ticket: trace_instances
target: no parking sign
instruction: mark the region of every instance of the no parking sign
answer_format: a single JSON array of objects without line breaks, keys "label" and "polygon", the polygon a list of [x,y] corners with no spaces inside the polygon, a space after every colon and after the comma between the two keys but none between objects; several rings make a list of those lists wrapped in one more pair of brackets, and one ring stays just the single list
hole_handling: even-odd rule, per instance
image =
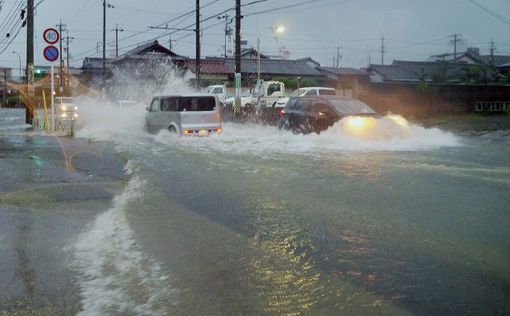
[{"label": "no parking sign", "polygon": [[52,62],[58,59],[59,55],[59,53],[58,49],[54,46],[50,46],[52,45],[45,47],[44,51],[43,52],[44,58],[49,61]]}]

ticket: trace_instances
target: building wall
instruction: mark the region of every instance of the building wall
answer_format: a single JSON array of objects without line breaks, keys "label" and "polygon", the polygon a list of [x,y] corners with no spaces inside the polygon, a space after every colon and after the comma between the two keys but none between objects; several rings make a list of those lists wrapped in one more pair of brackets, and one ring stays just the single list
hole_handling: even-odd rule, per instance
[{"label": "building wall", "polygon": [[510,101],[510,85],[445,85],[423,84],[381,83],[372,83],[364,86],[360,95],[360,99],[368,104],[381,114],[389,112],[402,115],[408,118],[420,118],[450,114],[461,113],[470,113],[475,112],[475,108],[476,102],[495,101]]}]

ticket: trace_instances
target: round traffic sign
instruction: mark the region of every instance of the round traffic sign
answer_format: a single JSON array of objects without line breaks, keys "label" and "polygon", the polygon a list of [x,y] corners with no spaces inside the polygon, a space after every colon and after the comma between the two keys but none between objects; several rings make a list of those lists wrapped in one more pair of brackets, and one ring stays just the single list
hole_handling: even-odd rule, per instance
[{"label": "round traffic sign", "polygon": [[44,58],[49,61],[52,62],[58,59],[59,55],[59,53],[58,49],[54,46],[52,46],[50,45],[45,48],[43,52]]},{"label": "round traffic sign", "polygon": [[56,29],[52,28],[48,28],[44,31],[43,36],[44,40],[49,44],[53,44],[57,43],[60,37],[58,32]]}]

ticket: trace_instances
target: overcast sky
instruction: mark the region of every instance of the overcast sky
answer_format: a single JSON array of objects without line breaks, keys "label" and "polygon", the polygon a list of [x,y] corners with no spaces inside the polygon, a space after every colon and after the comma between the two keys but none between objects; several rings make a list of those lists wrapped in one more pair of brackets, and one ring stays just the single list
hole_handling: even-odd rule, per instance
[{"label": "overcast sky", "polygon": [[[425,60],[429,55],[453,52],[450,35],[460,34],[463,41],[458,50],[463,50],[467,47],[479,47],[482,54],[488,54],[491,39],[496,43],[497,53],[510,55],[510,0],[318,0],[314,1],[296,0],[265,0],[252,5],[243,5],[242,36],[252,46],[256,47],[257,35],[260,35],[261,53],[278,56],[279,48],[287,47],[291,58],[311,57],[324,65],[331,66],[339,46],[341,56],[340,65],[347,67],[365,67],[370,56],[372,63],[381,63],[381,38],[384,34],[386,51],[384,64],[389,64],[393,59],[408,60]],[[102,0],[34,0],[38,5],[35,20],[35,32],[36,36],[35,55],[36,64],[47,64],[41,56],[45,44],[42,39],[42,32],[47,27],[54,27],[61,20],[66,26],[68,36],[73,37],[70,47],[72,66],[81,66],[84,56],[102,56],[97,48],[102,39]],[[148,29],[148,26],[162,24],[194,9],[195,0],[109,0],[114,7],[107,11],[107,55],[114,55],[114,28],[117,23],[124,31],[119,34],[120,53],[124,52],[138,44],[161,36],[158,40],[165,46],[169,46],[169,31]],[[214,17],[202,23],[202,56],[217,56],[223,52],[224,38],[224,24],[214,16],[221,12],[234,7],[235,0],[201,0],[203,19]],[[19,61],[13,51],[19,52],[24,65],[26,33],[23,28],[19,34],[5,50],[5,40],[0,46],[0,66],[18,67]],[[195,57],[195,40],[193,32],[181,31],[171,35],[173,42],[173,51],[184,56]],[[0,0],[2,7],[0,14],[0,25],[7,24],[12,8],[21,2],[16,0]],[[187,27],[194,23],[194,13],[167,24],[172,27]],[[275,38],[270,27],[283,24],[285,32]],[[282,8],[275,11],[259,13],[272,8]],[[242,4],[247,4],[255,0],[242,0]],[[1,38],[3,41],[6,31],[2,28]],[[236,13],[231,10],[226,13],[232,16]]]}]

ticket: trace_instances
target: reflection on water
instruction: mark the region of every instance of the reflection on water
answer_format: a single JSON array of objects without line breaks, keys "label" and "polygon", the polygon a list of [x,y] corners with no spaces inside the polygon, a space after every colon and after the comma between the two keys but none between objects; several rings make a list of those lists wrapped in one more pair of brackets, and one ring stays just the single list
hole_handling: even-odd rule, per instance
[{"label": "reflection on water", "polygon": [[253,211],[254,221],[252,225],[254,230],[253,234],[252,245],[254,251],[260,250],[266,254],[255,258],[249,263],[250,269],[249,284],[265,301],[264,311],[284,315],[298,315],[307,311],[324,296],[324,286],[319,281],[320,275],[314,268],[314,263],[309,255],[313,250],[304,230],[297,225],[286,207],[282,207],[270,201],[255,200]]},{"label": "reflection on water", "polygon": [[16,229],[15,250],[17,261],[16,276],[22,284],[24,289],[24,294],[29,300],[33,300],[34,292],[34,277],[33,275],[34,271],[32,267],[33,264],[28,256],[28,252],[27,248],[30,247],[31,240],[30,236],[32,224],[30,221],[29,216],[23,216],[22,219],[24,222],[16,224]]}]

